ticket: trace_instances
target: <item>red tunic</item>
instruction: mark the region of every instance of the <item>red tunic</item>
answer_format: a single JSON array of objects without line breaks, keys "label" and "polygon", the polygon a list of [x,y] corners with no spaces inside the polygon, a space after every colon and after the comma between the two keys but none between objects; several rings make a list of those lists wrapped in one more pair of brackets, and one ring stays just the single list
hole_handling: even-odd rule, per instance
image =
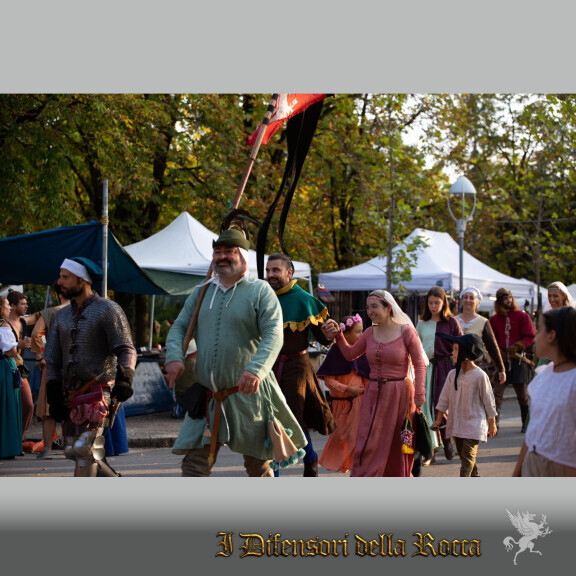
[{"label": "red tunic", "polygon": [[[534,342],[535,332],[530,316],[522,310],[510,311],[506,316],[498,313],[491,316],[489,320],[498,343],[499,347],[504,350],[521,340],[523,341],[526,348]],[[506,321],[509,317],[510,323],[509,334],[506,333]]]}]

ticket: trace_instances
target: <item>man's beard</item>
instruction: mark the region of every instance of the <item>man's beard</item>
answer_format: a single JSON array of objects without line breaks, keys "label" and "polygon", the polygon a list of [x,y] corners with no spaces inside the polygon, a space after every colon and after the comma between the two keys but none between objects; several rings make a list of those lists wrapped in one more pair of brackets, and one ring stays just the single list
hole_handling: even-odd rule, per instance
[{"label": "man's beard", "polygon": [[229,278],[243,274],[244,270],[243,264],[233,264],[228,260],[220,260],[216,266],[216,270],[219,276],[223,278]]},{"label": "man's beard", "polygon": [[279,279],[275,278],[273,279],[268,279],[268,282],[273,289],[276,290],[277,290],[283,287],[284,286]]},{"label": "man's beard", "polygon": [[64,287],[61,287],[61,292],[64,297],[69,300],[75,298],[80,295],[82,291],[79,287],[74,288],[74,287],[68,289]]}]

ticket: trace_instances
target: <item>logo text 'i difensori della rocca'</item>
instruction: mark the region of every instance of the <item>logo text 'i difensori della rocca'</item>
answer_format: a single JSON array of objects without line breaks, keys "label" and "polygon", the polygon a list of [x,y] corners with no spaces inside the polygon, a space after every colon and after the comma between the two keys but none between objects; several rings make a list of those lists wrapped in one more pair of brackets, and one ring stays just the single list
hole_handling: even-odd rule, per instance
[{"label": "logo text 'i difensori della rocca'", "polygon": [[[395,538],[393,534],[380,534],[374,539],[365,539],[356,533],[351,539],[347,533],[342,539],[322,539],[318,537],[306,539],[283,539],[280,533],[270,533],[267,538],[257,533],[239,533],[235,539],[233,532],[219,532],[217,545],[221,549],[216,553],[216,557],[231,557],[235,551],[240,558],[251,557],[346,557],[350,555],[368,557],[403,557],[407,556],[444,557],[448,556],[475,557],[481,556],[480,539],[436,539],[429,533],[413,532],[415,539],[409,543],[405,539]],[[240,539],[235,549],[234,541]]]},{"label": "logo text 'i difensori della rocca'", "polygon": [[517,529],[521,536],[518,541],[514,540],[510,535],[502,541],[508,552],[514,549],[513,544],[517,545],[518,549],[514,556],[513,562],[517,566],[517,558],[519,554],[527,550],[532,553],[543,555],[540,551],[534,549],[534,540],[539,537],[543,537],[552,532],[548,526],[546,520],[546,515],[541,515],[541,522],[539,523],[533,521],[536,515],[526,512],[513,514],[506,510],[513,526]]}]

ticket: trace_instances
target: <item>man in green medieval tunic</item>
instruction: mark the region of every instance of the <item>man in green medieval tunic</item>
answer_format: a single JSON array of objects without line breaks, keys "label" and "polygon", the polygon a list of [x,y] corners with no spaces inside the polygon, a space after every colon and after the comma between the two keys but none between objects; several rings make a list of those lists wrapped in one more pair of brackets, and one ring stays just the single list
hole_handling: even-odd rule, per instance
[{"label": "man in green medieval tunic", "polygon": [[[209,476],[219,448],[226,443],[232,451],[243,454],[245,470],[250,477],[273,476],[270,464],[274,454],[269,441],[269,422],[274,418],[292,432],[291,440],[299,450],[307,443],[303,432],[289,408],[272,371],[272,367],[282,346],[282,312],[275,294],[267,282],[248,276],[248,259],[249,241],[239,229],[227,229],[214,241],[212,266],[214,273],[200,307],[193,336],[197,347],[195,374],[197,382],[186,393],[191,400],[172,453],[184,455],[181,467],[183,476]],[[170,388],[185,371],[183,342],[201,290],[198,286],[189,297],[169,332],[166,343],[166,371]]]}]

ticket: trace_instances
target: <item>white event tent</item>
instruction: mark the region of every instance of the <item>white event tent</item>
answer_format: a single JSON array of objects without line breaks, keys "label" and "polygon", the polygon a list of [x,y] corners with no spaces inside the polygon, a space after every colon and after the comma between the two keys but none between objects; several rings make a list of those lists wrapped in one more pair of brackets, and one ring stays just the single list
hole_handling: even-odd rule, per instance
[{"label": "white event tent", "polygon": [[[448,233],[436,232],[418,228],[405,238],[403,242],[394,248],[394,252],[405,249],[415,237],[419,237],[428,245],[418,249],[413,268],[411,280],[402,283],[403,287],[410,292],[425,293],[434,285],[442,286],[448,293],[459,290],[460,282],[460,246]],[[478,288],[484,297],[483,304],[485,309],[491,309],[496,292],[501,286],[511,290],[518,305],[522,307],[525,299],[536,305],[536,284],[524,279],[516,279],[501,273],[488,266],[464,251],[463,256],[463,265],[464,287],[472,285]],[[320,273],[318,281],[331,291],[367,291],[386,288],[386,275],[387,257],[377,257],[359,265],[343,270],[327,273]],[[391,290],[397,290],[400,285],[393,285]]]},{"label": "white event tent", "polygon": [[[182,212],[175,220],[157,233],[141,241],[125,247],[125,249],[138,265],[162,286],[167,288],[172,294],[185,294],[191,292],[192,288],[204,280],[209,269],[212,258],[212,243],[218,236],[205,227],[187,212]],[[294,277],[308,282],[310,292],[312,292],[311,275],[311,266],[307,263],[294,261],[295,272]],[[252,275],[257,276],[256,250],[249,250],[249,270]]]}]

